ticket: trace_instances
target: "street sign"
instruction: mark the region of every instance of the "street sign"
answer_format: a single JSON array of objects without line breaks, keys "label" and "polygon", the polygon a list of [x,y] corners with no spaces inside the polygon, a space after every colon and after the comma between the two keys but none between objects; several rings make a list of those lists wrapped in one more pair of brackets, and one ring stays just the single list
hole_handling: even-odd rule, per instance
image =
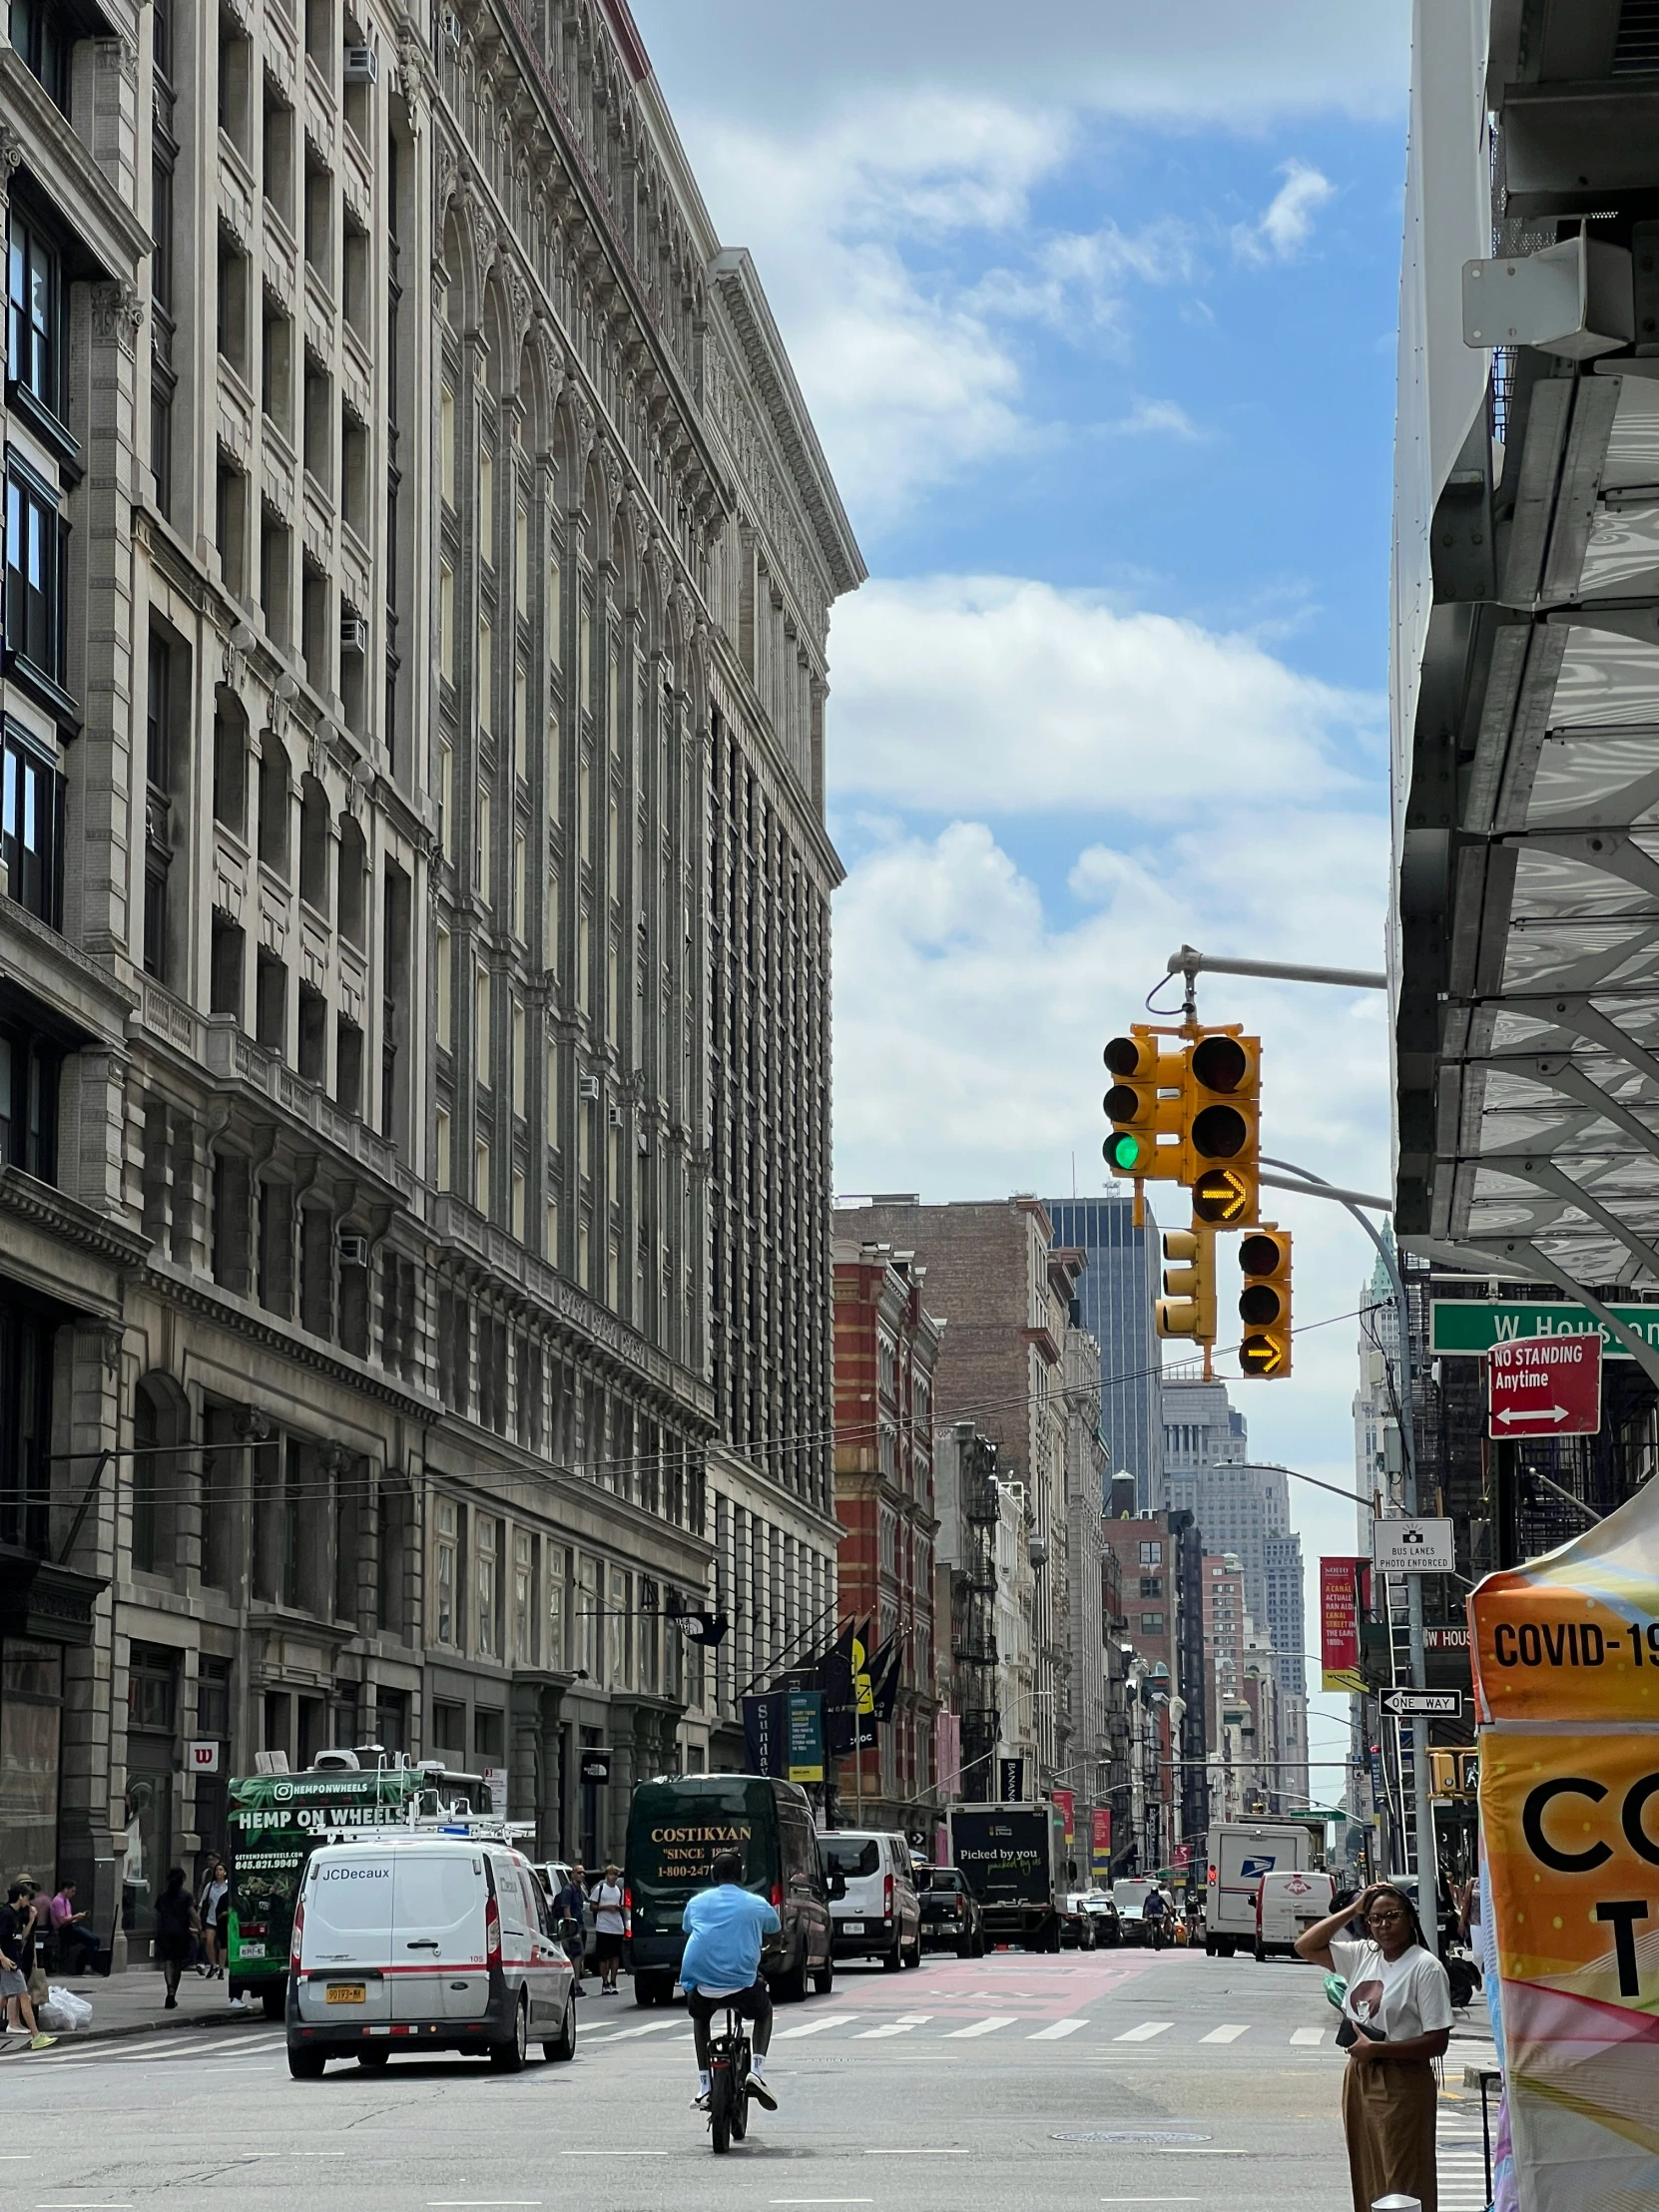
[{"label": "street sign", "polygon": [[1374,1565],[1380,1573],[1449,1573],[1455,1571],[1453,1524],[1449,1518],[1378,1518],[1374,1523]]},{"label": "street sign", "polygon": [[1462,1712],[1462,1693],[1456,1692],[1396,1690],[1384,1691],[1380,1701],[1383,1711],[1395,1717],[1417,1715],[1460,1719]]},{"label": "street sign", "polygon": [[1593,1434],[1601,1428],[1601,1366],[1603,1347],[1599,1334],[1546,1335],[1494,1345],[1488,1357],[1489,1433],[1492,1437]]},{"label": "street sign", "polygon": [[[1495,1344],[1520,1342],[1534,1338],[1586,1335],[1600,1338],[1606,1360],[1628,1360],[1633,1356],[1584,1307],[1566,1302],[1534,1301],[1437,1300],[1431,1302],[1429,1357],[1479,1357],[1489,1352]],[[1612,1304],[1608,1311],[1649,1343],[1659,1348],[1659,1302],[1635,1305]]]}]

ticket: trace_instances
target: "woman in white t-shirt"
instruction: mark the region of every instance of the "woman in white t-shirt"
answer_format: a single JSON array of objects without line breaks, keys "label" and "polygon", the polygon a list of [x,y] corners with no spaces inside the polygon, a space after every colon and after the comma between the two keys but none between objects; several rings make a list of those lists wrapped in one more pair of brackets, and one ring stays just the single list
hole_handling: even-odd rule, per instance
[{"label": "woman in white t-shirt", "polygon": [[[1358,1900],[1305,1932],[1295,1945],[1301,1957],[1343,1974],[1347,1984],[1341,2039],[1351,2047],[1341,2100],[1356,2212],[1369,2212],[1378,2198],[1392,2193],[1417,2197],[1424,2212],[1438,2212],[1435,2149],[1436,2085],[1433,2064],[1446,2050],[1452,2017],[1449,1984],[1444,1967],[1425,1943],[1411,1899],[1392,1885],[1376,1884]],[[1366,1940],[1344,1939],[1344,1930],[1356,1918],[1367,1928]]]}]

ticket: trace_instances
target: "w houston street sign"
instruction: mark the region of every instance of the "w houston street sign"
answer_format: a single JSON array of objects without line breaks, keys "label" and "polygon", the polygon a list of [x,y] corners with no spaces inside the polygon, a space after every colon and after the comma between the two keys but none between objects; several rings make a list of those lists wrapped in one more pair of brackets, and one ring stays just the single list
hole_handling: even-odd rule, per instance
[{"label": "w houston street sign", "polygon": [[1495,1344],[1488,1353],[1489,1434],[1494,1437],[1592,1434],[1601,1427],[1601,1339],[1594,1334],[1539,1336],[1517,1342]]}]

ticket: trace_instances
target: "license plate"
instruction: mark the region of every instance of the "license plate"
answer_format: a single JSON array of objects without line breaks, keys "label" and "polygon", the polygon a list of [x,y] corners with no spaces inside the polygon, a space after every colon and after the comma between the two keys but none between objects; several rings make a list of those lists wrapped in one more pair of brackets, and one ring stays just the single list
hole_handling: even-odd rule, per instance
[{"label": "license plate", "polygon": [[851,1920],[841,1922],[840,1926],[843,1933],[851,1935],[861,1935],[865,1933],[864,1922]]},{"label": "license plate", "polygon": [[352,1983],[336,1982],[327,1985],[326,2002],[331,2005],[347,2003],[360,2004],[366,2002],[366,1985],[360,1982]]},{"label": "license plate", "polygon": [[267,1954],[267,1947],[264,1941],[241,1941],[238,1946],[239,1957],[244,1960],[263,1960]]}]

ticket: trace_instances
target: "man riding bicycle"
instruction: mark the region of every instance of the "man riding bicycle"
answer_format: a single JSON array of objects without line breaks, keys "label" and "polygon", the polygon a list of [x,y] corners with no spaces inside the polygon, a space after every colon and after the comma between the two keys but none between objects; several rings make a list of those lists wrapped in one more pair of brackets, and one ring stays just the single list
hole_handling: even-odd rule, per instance
[{"label": "man riding bicycle", "polygon": [[748,2089],[769,2112],[777,2109],[777,2100],[763,2078],[774,2016],[771,1996],[760,1970],[763,1936],[781,1932],[780,1916],[770,1904],[744,1887],[744,1863],[737,1851],[725,1851],[713,1861],[714,1887],[693,1897],[685,1909],[682,1926],[689,1936],[679,1976],[687,1994],[687,2011],[693,2022],[699,2080],[696,2107],[707,2109],[711,2085],[709,2024],[715,2012],[726,2007],[754,2023]]}]

